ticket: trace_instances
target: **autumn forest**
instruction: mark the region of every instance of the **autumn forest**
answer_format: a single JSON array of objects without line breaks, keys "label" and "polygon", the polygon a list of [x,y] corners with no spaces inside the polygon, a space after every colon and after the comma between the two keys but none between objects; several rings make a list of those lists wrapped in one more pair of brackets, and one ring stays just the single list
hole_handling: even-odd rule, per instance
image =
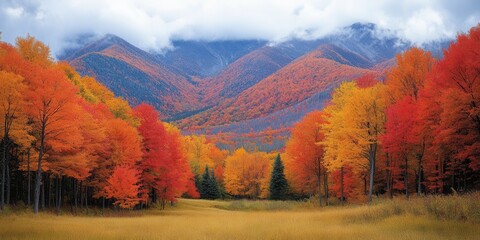
[{"label": "autumn forest", "polygon": [[[394,64],[382,74],[365,71],[355,78],[341,79],[331,92],[330,99],[323,108],[311,111],[287,130],[285,147],[270,151],[262,151],[256,146],[228,148],[221,146],[213,136],[184,130],[188,121],[166,122],[156,107],[144,102],[134,106],[91,76],[81,74],[67,62],[54,60],[49,47],[32,36],[18,37],[14,45],[0,41],[0,101],[1,141],[0,204],[3,212],[27,210],[36,214],[49,213],[53,215],[88,215],[88,211],[115,214],[128,214],[157,210],[167,212],[178,205],[199,204],[196,199],[206,199],[202,204],[210,204],[212,200],[218,201],[217,206],[242,208],[253,202],[260,204],[306,204],[315,209],[348,205],[366,207],[382,201],[416,201],[466,195],[478,200],[476,192],[480,190],[480,25],[458,35],[437,59],[430,51],[413,46],[396,55]],[[254,107],[236,111],[237,115],[260,115],[260,110]],[[214,110],[209,110],[210,118],[228,122],[223,115],[216,115]],[[270,109],[280,108],[272,100]],[[238,205],[223,205],[231,202]]]},{"label": "autumn forest", "polygon": [[384,81],[369,73],[352,81],[346,81],[333,91],[332,99],[325,109],[312,112],[291,128],[291,136],[283,151],[270,153],[238,149],[230,152],[218,148],[215,143],[201,135],[184,136],[174,125],[160,121],[158,112],[149,104],[141,104],[133,108],[91,77],[82,77],[66,63],[53,61],[48,47],[31,36],[17,38],[16,47],[2,42],[0,56],[1,77],[2,165],[1,204],[32,204],[34,211],[55,207],[59,212],[63,206],[88,207],[148,208],[152,203],[174,203],[179,197],[194,198],[235,198],[266,199],[270,197],[273,162],[277,156],[285,166],[282,172],[289,181],[280,199],[299,199],[317,195],[320,207],[335,198],[341,201],[372,201],[372,196],[384,196],[440,194],[478,190],[480,178],[480,91],[478,58],[480,33],[479,27],[475,27],[468,33],[459,35],[445,52],[442,60],[434,59],[430,53],[418,48],[411,48],[396,57],[397,65],[388,71]]}]

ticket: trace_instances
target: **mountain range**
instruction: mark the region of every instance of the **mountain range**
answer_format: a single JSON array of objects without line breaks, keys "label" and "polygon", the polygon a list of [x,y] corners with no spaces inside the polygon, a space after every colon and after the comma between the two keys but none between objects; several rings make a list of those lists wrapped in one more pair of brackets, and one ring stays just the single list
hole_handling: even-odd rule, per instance
[{"label": "mountain range", "polygon": [[[344,81],[352,80],[364,74],[372,74],[382,79],[385,75],[385,71],[395,65],[395,55],[412,46],[411,43],[401,40],[387,30],[381,29],[373,24],[356,23],[322,38],[313,40],[294,39],[278,43],[258,40],[194,41],[172,41],[172,48],[162,53],[145,51],[114,35],[108,35],[64,52],[58,59],[68,61],[80,74],[94,76],[117,95],[122,96],[134,106],[142,102],[147,102],[159,110],[163,120],[174,122],[184,131],[217,132],[230,131],[236,133],[260,132],[269,129],[287,128],[313,109],[321,109],[327,100],[333,87]],[[435,55],[441,55],[441,49],[447,46],[448,42],[444,41],[423,46]]]}]

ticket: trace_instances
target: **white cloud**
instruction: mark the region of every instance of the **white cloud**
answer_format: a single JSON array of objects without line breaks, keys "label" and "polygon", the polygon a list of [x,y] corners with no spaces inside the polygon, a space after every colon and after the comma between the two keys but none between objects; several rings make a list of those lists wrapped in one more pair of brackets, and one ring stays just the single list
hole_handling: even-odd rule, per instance
[{"label": "white cloud", "polygon": [[21,7],[7,7],[6,9],[5,7],[5,12],[7,15],[8,16],[14,18],[18,18],[22,16],[24,9]]},{"label": "white cloud", "polygon": [[0,29],[4,41],[13,42],[17,36],[24,36],[28,33],[49,44],[54,52],[58,52],[68,44],[68,39],[83,33],[103,34],[110,33],[115,34],[142,48],[158,50],[167,46],[172,39],[191,39],[206,40],[229,39],[261,39],[277,41],[293,37],[310,38],[321,37],[341,27],[357,22],[373,22],[384,28],[390,29],[401,37],[416,43],[422,43],[441,38],[452,38],[458,32],[467,30],[480,21],[480,4],[477,0],[454,1],[445,0],[407,1],[389,0],[381,1],[331,0],[320,1],[310,0],[283,1],[275,0],[240,0],[236,1],[214,0],[66,0],[5,0],[0,2]]},{"label": "white cloud", "polygon": [[404,24],[402,29],[405,37],[415,42],[419,43],[428,41],[436,38],[447,37],[451,38],[455,36],[455,32],[450,31],[446,25],[440,13],[431,9],[427,8],[414,12],[413,14]]}]

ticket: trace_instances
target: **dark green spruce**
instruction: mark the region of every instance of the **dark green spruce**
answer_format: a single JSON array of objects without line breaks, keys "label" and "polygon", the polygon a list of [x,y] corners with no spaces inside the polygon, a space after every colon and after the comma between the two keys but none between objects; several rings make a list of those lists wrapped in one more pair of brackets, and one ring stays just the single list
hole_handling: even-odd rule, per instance
[{"label": "dark green spruce", "polygon": [[285,200],[287,197],[287,193],[288,185],[284,172],[284,167],[280,157],[280,154],[278,154],[275,160],[271,177],[269,191],[270,189],[270,199],[275,200]]},{"label": "dark green spruce", "polygon": [[205,171],[202,177],[199,190],[200,196],[201,198],[206,199],[217,199],[221,197],[220,194],[219,187],[215,177],[213,171],[210,173],[208,166],[206,166]]}]

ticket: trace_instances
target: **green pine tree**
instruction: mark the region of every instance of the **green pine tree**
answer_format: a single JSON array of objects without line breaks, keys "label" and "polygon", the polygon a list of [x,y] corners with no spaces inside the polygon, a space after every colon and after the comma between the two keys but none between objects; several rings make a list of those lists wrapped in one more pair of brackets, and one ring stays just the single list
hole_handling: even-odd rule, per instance
[{"label": "green pine tree", "polygon": [[195,186],[199,193],[200,194],[202,193],[201,180],[201,176],[199,174],[195,174],[194,176]]},{"label": "green pine tree", "polygon": [[209,199],[209,196],[210,180],[211,182],[209,172],[208,166],[207,164],[203,175],[202,176],[202,177],[199,190],[200,196],[201,198],[205,199]]},{"label": "green pine tree", "polygon": [[212,192],[211,197],[212,195],[212,199],[216,199],[221,198],[220,189],[220,187],[218,181],[216,179],[214,172],[214,170],[212,170],[211,184],[211,188],[210,188]]},{"label": "green pine tree", "polygon": [[206,199],[217,199],[221,197],[219,189],[219,185],[216,179],[213,171],[210,173],[208,166],[206,166],[204,174],[202,176],[201,182],[200,184],[199,191],[201,198]]},{"label": "green pine tree", "polygon": [[282,200],[286,199],[287,195],[287,190],[288,186],[287,181],[284,174],[284,167],[280,157],[280,154],[278,154],[275,160],[271,177],[269,191],[270,189],[270,199],[275,200]]}]

